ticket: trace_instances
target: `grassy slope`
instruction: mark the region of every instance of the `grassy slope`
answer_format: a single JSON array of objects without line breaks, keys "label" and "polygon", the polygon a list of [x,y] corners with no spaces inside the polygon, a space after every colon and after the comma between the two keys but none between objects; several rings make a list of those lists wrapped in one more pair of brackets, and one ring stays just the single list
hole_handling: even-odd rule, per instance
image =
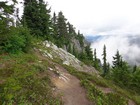
[{"label": "grassy slope", "polygon": [[[48,105],[61,105],[62,103],[60,99],[53,96],[52,91],[53,84],[51,82],[49,78],[47,69],[48,65],[48,64],[47,60],[40,61],[40,59],[36,56],[34,52],[32,50],[32,52],[25,54],[26,53],[21,53],[17,55],[10,55],[6,54],[4,55],[0,55],[0,104],[2,105],[11,104],[26,105],[35,105],[48,103]],[[133,94],[116,86],[109,81],[106,80],[95,75],[88,74],[83,72],[76,71],[76,69],[69,66],[67,66],[63,65],[59,62],[60,65],[65,67],[71,74],[76,76],[81,82],[81,86],[82,86],[87,89],[87,94],[88,98],[98,105],[127,105],[128,101],[128,98],[133,100],[138,104],[140,104],[139,99],[140,101],[140,97]],[[111,92],[106,94],[101,91],[101,90],[96,87],[98,86],[112,89],[116,92]],[[59,57],[58,59],[54,59],[53,62],[59,63],[57,62],[60,61]],[[34,46],[42,49],[42,46],[36,45]]]},{"label": "grassy slope", "polygon": [[48,76],[47,69],[47,61],[43,61],[40,63],[39,59],[35,56],[33,52],[31,52],[27,54],[23,53],[21,53],[17,55],[0,55],[0,105],[9,105],[13,104],[20,105],[36,105],[48,103],[48,105],[60,105],[61,103],[62,102],[58,99],[53,97],[51,89],[52,85],[50,80]]},{"label": "grassy slope", "polygon": [[[126,105],[130,104],[129,101],[132,100],[136,101],[132,103],[139,105],[140,103],[139,101],[140,97],[125,90],[111,83],[111,81],[108,81],[102,78],[98,77],[95,75],[88,74],[84,72],[80,72],[78,71],[74,68],[69,66],[65,66],[66,69],[73,75],[74,75],[81,80],[81,84],[85,89],[86,87],[87,93],[88,98],[98,105]],[[104,93],[103,90],[98,88],[99,87],[106,88],[114,90],[112,92]]]}]

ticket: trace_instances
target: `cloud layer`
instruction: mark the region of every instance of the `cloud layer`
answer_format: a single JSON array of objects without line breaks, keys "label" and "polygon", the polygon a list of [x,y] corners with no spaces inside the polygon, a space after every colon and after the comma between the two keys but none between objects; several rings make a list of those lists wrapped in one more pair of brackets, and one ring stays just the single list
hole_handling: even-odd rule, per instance
[{"label": "cloud layer", "polygon": [[49,4],[52,8],[52,11],[56,11],[57,12],[61,10],[65,13],[64,14],[69,21],[78,29],[83,33],[86,35],[125,35],[129,34],[133,35],[140,34],[140,13],[139,15],[140,5],[139,7],[140,1],[138,0],[47,0]]},{"label": "cloud layer", "polygon": [[124,60],[125,60],[131,64],[135,65],[134,64],[140,65],[140,55],[139,57],[140,51],[140,37],[136,36],[105,36],[101,38],[92,43],[91,48],[92,46],[92,49],[96,48],[97,50],[97,55],[101,60],[102,58],[102,56],[101,56],[103,52],[103,45],[105,44],[107,48],[107,59],[109,63],[112,63],[112,56],[114,56],[118,48],[118,51],[119,49],[121,55],[123,56]]}]

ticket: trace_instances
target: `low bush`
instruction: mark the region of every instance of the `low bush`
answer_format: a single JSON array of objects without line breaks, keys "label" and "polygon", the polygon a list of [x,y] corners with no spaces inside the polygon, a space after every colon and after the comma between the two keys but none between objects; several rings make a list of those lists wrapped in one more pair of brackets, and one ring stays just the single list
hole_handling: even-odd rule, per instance
[{"label": "low bush", "polygon": [[31,45],[31,36],[29,30],[27,28],[19,27],[12,27],[9,33],[8,32],[8,36],[3,42],[2,41],[0,45],[3,52],[13,53],[17,53],[22,51],[27,52],[29,49]]}]

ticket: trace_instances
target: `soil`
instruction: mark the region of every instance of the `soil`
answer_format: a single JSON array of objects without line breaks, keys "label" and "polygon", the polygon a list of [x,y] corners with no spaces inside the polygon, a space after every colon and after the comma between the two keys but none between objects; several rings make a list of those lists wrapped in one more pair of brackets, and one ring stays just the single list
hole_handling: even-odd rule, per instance
[{"label": "soil", "polygon": [[62,95],[62,97],[61,97],[64,103],[64,105],[92,105],[94,104],[87,99],[87,98],[85,89],[82,86],[81,88],[80,82],[77,78],[68,73],[64,68],[58,65],[55,66],[55,67],[60,74],[60,75],[53,74],[51,77],[51,79],[54,84],[56,88],[55,87],[55,92],[60,95]]}]

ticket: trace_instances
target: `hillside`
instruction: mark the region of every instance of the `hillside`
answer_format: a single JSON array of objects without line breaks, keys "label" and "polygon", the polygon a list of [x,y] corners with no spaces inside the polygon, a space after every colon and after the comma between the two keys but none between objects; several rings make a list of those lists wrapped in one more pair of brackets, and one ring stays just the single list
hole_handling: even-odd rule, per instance
[{"label": "hillside", "polygon": [[[24,0],[24,2],[20,2],[16,0],[9,1],[1,1],[0,4],[0,72],[0,105],[140,105],[140,69],[137,65],[131,66],[123,59],[118,50],[113,57],[112,66],[107,62],[107,58],[106,45],[104,45],[102,57],[103,63],[101,61],[97,56],[96,48],[93,53],[89,42],[85,39],[84,35],[71,24],[64,16],[62,11],[58,12],[58,14],[54,13],[52,17],[50,14],[51,10],[48,5],[44,0]],[[19,3],[23,5],[23,13],[21,19],[19,16],[19,9],[15,6]]]},{"label": "hillside", "polygon": [[47,103],[47,105],[104,105],[136,105],[135,96],[128,92],[112,84],[111,82],[104,79],[99,75],[99,72],[92,67],[86,65],[80,61],[71,54],[60,48],[48,41],[43,42],[39,42],[34,45],[33,51],[27,54],[11,55],[8,54],[0,56],[0,88],[0,94],[1,93],[0,97],[1,99],[0,104],[18,104],[16,105],[25,104],[27,105],[30,104],[38,105],[42,103],[43,105]]}]

